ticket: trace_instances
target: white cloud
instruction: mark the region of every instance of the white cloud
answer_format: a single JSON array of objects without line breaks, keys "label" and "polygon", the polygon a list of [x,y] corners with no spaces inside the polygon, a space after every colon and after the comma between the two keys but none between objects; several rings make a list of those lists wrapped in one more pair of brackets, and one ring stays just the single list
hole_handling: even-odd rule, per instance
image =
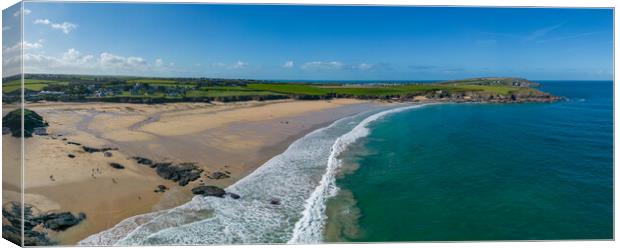
[{"label": "white cloud", "polygon": [[36,49],[41,48],[44,46],[42,45],[44,41],[45,40],[41,39],[36,42],[32,43],[30,43],[26,41],[24,41],[23,45],[23,49],[26,50]]},{"label": "white cloud", "polygon": [[90,54],[84,54],[74,48],[70,48],[59,56],[51,56],[40,53],[24,53],[24,68],[26,73],[65,73],[98,74],[149,75],[162,75],[174,70],[174,68],[166,66],[161,59],[157,59],[151,63],[142,57],[134,56],[123,56],[107,52],[102,52],[97,56]]},{"label": "white cloud", "polygon": [[140,57],[133,57],[135,56],[126,57],[105,52],[102,52],[99,57],[99,62],[103,69],[112,70],[124,69],[142,70],[146,70],[148,67],[148,63],[144,58]]},{"label": "white cloud", "polygon": [[293,68],[294,66],[294,62],[292,61],[287,61],[281,66],[284,68]]},{"label": "white cloud", "polygon": [[162,59],[161,58],[157,58],[155,61],[155,66],[160,67],[164,65],[164,63]]},{"label": "white cloud", "polygon": [[234,69],[240,69],[244,68],[248,66],[248,63],[240,61],[235,62],[237,63],[232,64],[229,68]]},{"label": "white cloud", "polygon": [[327,62],[319,61],[315,61],[311,62],[307,62],[300,67],[305,70],[338,70],[343,68],[344,64],[340,62],[336,61]]},{"label": "white cloud", "polygon": [[3,26],[2,29],[2,31],[6,31],[11,29],[11,26]]},{"label": "white cloud", "polygon": [[87,74],[130,75],[170,75],[181,70],[178,68],[174,67],[174,63],[170,62],[166,64],[163,59],[157,58],[151,64],[148,60],[138,56],[123,56],[114,54],[107,52],[102,52],[97,56],[90,54],[84,54],[76,49],[71,48],[62,53],[57,56],[46,54],[42,49],[44,44],[44,40],[39,40],[35,42],[24,41],[7,47],[2,47],[3,58],[2,62],[3,66],[3,77],[15,75],[22,72],[21,66],[23,57],[24,73],[46,73]]},{"label": "white cloud", "polygon": [[126,61],[126,58],[120,56],[105,52],[104,52],[100,54],[99,59],[102,65],[105,66],[111,67],[112,66],[116,66],[120,67],[124,65]]},{"label": "white cloud", "polygon": [[[20,16],[21,12],[21,9],[19,10],[15,12],[14,12],[13,16],[16,17]],[[31,10],[24,8],[24,11],[23,11],[25,15],[27,15],[31,13]]]},{"label": "white cloud", "polygon": [[353,67],[355,68],[363,71],[367,71],[373,69],[374,67],[374,65],[366,63],[363,63],[359,64]]},{"label": "white cloud", "polygon": [[44,40],[40,40],[36,42],[30,42],[26,41],[17,43],[12,46],[8,47],[3,47],[2,51],[3,53],[3,57],[11,57],[17,55],[19,55],[20,52],[23,48],[24,52],[25,52],[29,50],[41,48],[43,45],[41,44],[45,41]]},{"label": "white cloud", "polygon": [[144,59],[140,57],[128,57],[127,60],[128,65],[133,66],[143,66],[147,65],[147,61]]},{"label": "white cloud", "polygon": [[59,29],[63,31],[63,33],[67,34],[74,29],[77,28],[77,25],[72,23],[66,22],[61,23],[63,24],[58,24],[54,23],[50,26],[54,29]]},{"label": "white cloud", "polygon": [[73,30],[77,28],[77,25],[72,23],[67,22],[59,23],[55,23],[51,21],[48,19],[35,19],[34,24],[46,25],[52,28],[53,29],[58,29],[62,31],[63,33],[67,34],[71,32]]},{"label": "white cloud", "polygon": [[39,24],[48,25],[52,22],[47,19],[36,19],[34,22],[34,24]]},{"label": "white cloud", "polygon": [[77,65],[80,64],[86,64],[90,63],[94,61],[94,56],[92,55],[84,55],[80,53],[80,52],[73,48],[72,48],[67,51],[67,52],[63,53],[62,58],[62,60],[68,63],[72,63]]}]

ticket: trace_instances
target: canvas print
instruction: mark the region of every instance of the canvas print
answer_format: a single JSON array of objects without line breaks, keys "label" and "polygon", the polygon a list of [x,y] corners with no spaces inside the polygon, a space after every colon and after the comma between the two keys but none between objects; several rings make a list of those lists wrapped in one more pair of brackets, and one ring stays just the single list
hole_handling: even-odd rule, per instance
[{"label": "canvas print", "polygon": [[358,242],[613,240],[613,8],[369,6],[55,2],[24,1],[2,11],[2,69],[2,237],[18,245],[130,246],[252,244],[300,244]]}]

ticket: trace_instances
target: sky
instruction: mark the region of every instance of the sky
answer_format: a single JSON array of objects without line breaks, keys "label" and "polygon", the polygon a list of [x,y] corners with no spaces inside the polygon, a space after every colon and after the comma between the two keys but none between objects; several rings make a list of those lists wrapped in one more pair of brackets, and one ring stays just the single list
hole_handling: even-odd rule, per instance
[{"label": "sky", "polygon": [[[24,57],[25,73],[45,73],[146,76],[161,77],[204,77],[291,80],[435,80],[493,76],[512,76],[538,80],[611,80],[613,75],[613,11],[608,9],[417,7],[260,5],[154,4],[100,3],[45,3],[27,2],[24,6]],[[14,32],[22,13],[4,10],[3,15],[3,32]],[[11,43],[3,37],[3,53],[11,52],[18,43]],[[11,62],[3,61],[5,69]]]}]

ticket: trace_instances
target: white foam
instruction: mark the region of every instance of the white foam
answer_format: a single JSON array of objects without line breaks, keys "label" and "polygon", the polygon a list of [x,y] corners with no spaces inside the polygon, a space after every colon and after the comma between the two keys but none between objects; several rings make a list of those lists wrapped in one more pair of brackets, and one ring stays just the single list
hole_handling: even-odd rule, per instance
[{"label": "white foam", "polygon": [[[302,242],[309,243],[320,242],[324,222],[325,200],[337,192],[334,176],[335,170],[339,165],[338,155],[359,138],[368,135],[367,125],[385,115],[420,106],[416,105],[387,110],[379,113],[368,112],[336,121],[327,127],[316,130],[291,144],[285,152],[271,159],[252,173],[229,187],[225,191],[242,195],[240,199],[195,196],[190,202],[171,209],[136,216],[126,219],[112,228],[90,236],[78,243],[82,245],[125,245],[192,244],[269,243]],[[281,205],[269,204],[272,198],[280,199]]]},{"label": "white foam", "polygon": [[348,146],[354,143],[359,139],[368,135],[370,132],[367,125],[387,115],[422,106],[422,104],[392,109],[377,113],[368,117],[362,121],[349,132],[338,138],[334,143],[331,149],[325,174],[323,176],[320,183],[310,196],[306,201],[305,208],[302,214],[302,218],[295,224],[292,237],[288,242],[292,244],[303,244],[318,243],[323,241],[323,229],[327,217],[325,212],[327,199],[336,195],[338,191],[335,178],[337,169],[341,166],[342,161],[338,158],[340,154],[346,150]]}]

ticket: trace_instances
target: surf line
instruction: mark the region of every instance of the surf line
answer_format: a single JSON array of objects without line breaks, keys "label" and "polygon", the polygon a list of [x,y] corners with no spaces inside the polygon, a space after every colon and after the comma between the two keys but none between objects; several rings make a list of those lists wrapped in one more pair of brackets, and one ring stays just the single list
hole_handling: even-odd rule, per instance
[{"label": "surf line", "polygon": [[350,131],[336,139],[331,149],[327,164],[326,171],[323,175],[319,184],[314,190],[308,199],[306,200],[302,216],[295,224],[291,239],[286,243],[291,244],[304,244],[319,243],[323,241],[322,231],[327,217],[325,213],[327,200],[337,194],[339,189],[336,184],[335,179],[337,169],[342,165],[342,161],[338,158],[340,154],[346,150],[348,146],[356,142],[359,138],[366,137],[370,132],[368,125],[373,122],[387,115],[422,107],[431,104],[421,104],[419,105],[405,106],[387,110],[371,115],[363,120]]}]

